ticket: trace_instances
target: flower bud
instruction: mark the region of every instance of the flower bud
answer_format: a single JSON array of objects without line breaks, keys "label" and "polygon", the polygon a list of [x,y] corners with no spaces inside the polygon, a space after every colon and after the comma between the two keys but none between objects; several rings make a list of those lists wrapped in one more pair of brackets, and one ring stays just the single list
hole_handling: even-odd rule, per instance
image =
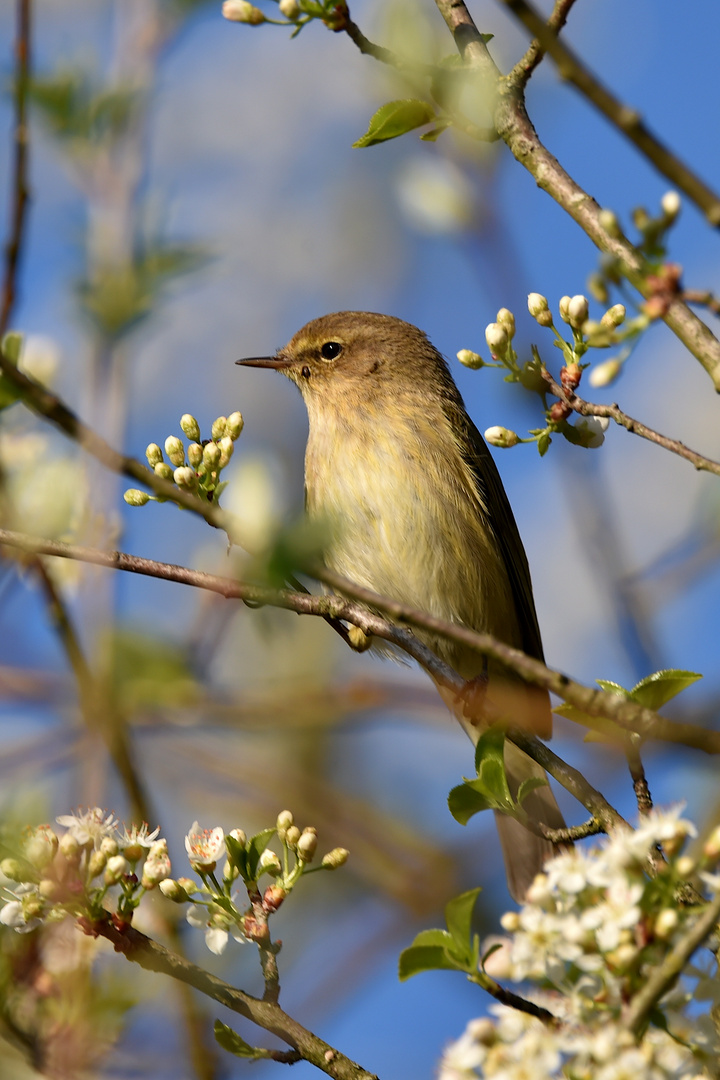
[{"label": "flower bud", "polygon": [[582,295],[576,295],[571,298],[567,307],[568,323],[575,329],[580,329],[588,318],[589,306],[587,298]]},{"label": "flower bud", "polygon": [[145,453],[147,461],[152,468],[157,464],[163,461],[162,451],[158,444],[152,443],[147,446]]},{"label": "flower bud", "polygon": [[155,475],[162,479],[168,480],[172,480],[173,476],[173,470],[171,466],[165,462],[160,462],[154,466]]},{"label": "flower bud", "polygon": [[151,847],[143,869],[141,884],[147,890],[151,889],[158,885],[161,881],[170,876],[171,870],[171,865],[168,853],[166,840],[162,839],[153,843]]},{"label": "flower bud", "polygon": [[468,368],[476,370],[481,368],[486,364],[480,355],[467,349],[462,349],[456,353],[459,362]]},{"label": "flower bud", "polygon": [[294,822],[294,817],[291,811],[287,810],[283,810],[278,815],[276,823],[276,827],[278,830],[285,830],[291,826]]},{"label": "flower bud", "polygon": [[596,388],[600,388],[611,385],[618,377],[622,370],[622,363],[616,358],[611,358],[593,367],[590,372],[589,377],[590,385]]},{"label": "flower bud", "polygon": [[5,858],[0,863],[0,872],[7,878],[13,881],[22,882],[26,881],[28,875],[27,870],[19,860],[12,858]]},{"label": "flower bud", "polygon": [[501,354],[506,350],[509,340],[507,329],[499,323],[491,323],[486,327],[485,334],[486,341],[490,350],[493,355]]},{"label": "flower bud", "polygon": [[225,18],[231,21],[236,21],[253,25],[258,25],[266,21],[266,18],[261,11],[247,0],[224,0],[222,8],[222,13]]},{"label": "flower bud", "polygon": [[176,903],[183,903],[189,900],[188,894],[179,881],[171,878],[165,878],[159,883],[158,888],[163,895],[170,900]]},{"label": "flower bud", "polygon": [[484,434],[485,440],[490,444],[499,448],[508,448],[518,444],[519,438],[517,434],[513,431],[501,426],[494,426],[487,429]]},{"label": "flower bud", "polygon": [[505,327],[509,340],[514,337],[516,328],[514,315],[508,308],[502,308],[497,312],[496,319],[497,323]]},{"label": "flower bud", "polygon": [[183,465],[185,460],[184,447],[182,440],[175,436],[169,436],[165,442],[165,451],[170,462],[177,467]]},{"label": "flower bud", "polygon": [[606,282],[602,275],[598,273],[593,273],[588,276],[587,285],[588,289],[593,298],[600,303],[607,303],[609,298],[609,294]]},{"label": "flower bud", "polygon": [[501,927],[509,933],[514,933],[519,929],[520,923],[518,912],[513,911],[504,913],[500,920]]},{"label": "flower bud", "polygon": [[228,416],[226,424],[226,430],[225,434],[229,436],[233,441],[237,440],[241,433],[244,427],[244,420],[241,413],[239,411],[235,411]]},{"label": "flower bud", "polygon": [[636,207],[632,212],[632,217],[633,223],[640,233],[647,228],[651,221],[650,216],[646,209],[643,207]]},{"label": "flower bud", "polygon": [[267,847],[262,853],[259,860],[257,875],[259,876],[263,873],[267,873],[274,877],[280,874],[282,869],[280,861],[276,853]]},{"label": "flower bud", "polygon": [[88,875],[91,880],[100,875],[104,870],[107,864],[108,859],[106,854],[100,850],[92,852],[88,860],[87,869]]},{"label": "flower bud", "polygon": [[119,846],[117,840],[113,837],[107,836],[102,839],[100,846],[100,849],[108,858],[117,855],[119,850]]},{"label": "flower bud", "polygon": [[59,840],[59,851],[67,860],[72,862],[77,859],[81,851],[81,846],[75,836],[71,833],[67,831]]},{"label": "flower bud", "polygon": [[317,834],[315,829],[311,827],[306,827],[303,831],[297,843],[297,850],[299,858],[303,861],[307,862],[311,862],[317,847]]},{"label": "flower bud", "polygon": [[232,438],[228,435],[226,435],[221,438],[217,444],[221,452],[220,462],[219,463],[220,468],[224,468],[228,463],[234,452],[234,444]]},{"label": "flower bud", "polygon": [[675,864],[678,875],[682,878],[689,878],[695,871],[696,867],[695,862],[691,857],[686,855],[679,858]]},{"label": "flower bud", "polygon": [[611,238],[619,238],[622,234],[617,217],[612,210],[605,208],[600,210],[598,220],[601,227]]},{"label": "flower bud", "polygon": [[203,449],[203,464],[210,470],[214,470],[219,466],[222,454],[220,448],[216,442],[209,442]]},{"label": "flower bud", "polygon": [[677,216],[681,208],[681,199],[679,194],[675,191],[671,190],[664,194],[661,200],[661,207],[665,218],[669,221],[673,221]]},{"label": "flower bud", "polygon": [[187,438],[195,442],[199,442],[201,438],[199,424],[195,417],[190,414],[183,414],[180,420],[180,425],[181,429]]},{"label": "flower bud", "polygon": [[41,897],[46,900],[51,901],[55,900],[61,893],[61,888],[59,883],[53,879],[47,878],[40,881],[38,885],[38,892]]},{"label": "flower bud", "polygon": [[287,895],[287,891],[279,885],[275,884],[268,887],[263,896],[263,905],[266,911],[269,913],[276,912],[283,902]]},{"label": "flower bud", "polygon": [[193,442],[188,447],[187,453],[188,461],[193,470],[197,470],[202,462],[203,460],[203,448],[198,442]]},{"label": "flower bud", "polygon": [[285,840],[288,845],[294,847],[299,841],[301,834],[299,829],[296,825],[292,825],[287,828]]},{"label": "flower bud", "polygon": [[227,424],[227,417],[221,416],[214,421],[211,428],[211,433],[212,439],[217,441],[225,435]]},{"label": "flower bud", "polygon": [[662,940],[666,940],[670,937],[677,926],[679,921],[678,913],[675,909],[669,908],[664,908],[658,915],[655,921],[654,931],[656,936]]},{"label": "flower bud", "polygon": [[619,326],[625,321],[626,315],[626,307],[622,304],[615,304],[605,312],[601,319],[600,325],[604,327],[615,328]]},{"label": "flower bud", "polygon": [[193,469],[187,466],[182,466],[174,470],[173,477],[174,481],[178,487],[189,490],[193,490],[197,485],[197,478]]},{"label": "flower bud", "polygon": [[188,896],[193,895],[198,889],[198,885],[194,880],[187,877],[181,877],[177,879],[177,883],[187,892]]},{"label": "flower bud", "polygon": [[247,838],[246,834],[242,829],[237,828],[230,831],[228,835],[237,841],[237,843],[243,846],[247,843]]},{"label": "flower bud", "polygon": [[28,838],[24,844],[24,853],[29,862],[38,870],[44,869],[53,860],[58,849],[58,837],[49,826],[39,826]]},{"label": "flower bud", "polygon": [[569,296],[565,295],[559,300],[559,313],[563,322],[569,323],[569,307],[571,299]]},{"label": "flower bud", "polygon": [[549,309],[547,298],[541,294],[533,292],[528,295],[528,310],[531,316],[535,318],[543,312],[548,311]]},{"label": "flower bud", "polygon": [[714,861],[720,857],[720,824],[713,829],[708,837],[703,847],[703,853],[705,857]]},{"label": "flower bud", "polygon": [[145,505],[150,501],[150,497],[147,493],[137,489],[129,489],[124,492],[123,499],[128,505],[135,506],[141,506]]},{"label": "flower bud", "polygon": [[124,856],[118,854],[108,858],[104,876],[105,885],[111,886],[117,884],[130,870],[130,865]]},{"label": "flower bud", "polygon": [[300,13],[300,8],[297,0],[279,0],[279,9],[282,15],[286,18],[293,21],[297,19]]},{"label": "flower bud", "polygon": [[336,847],[322,857],[321,867],[328,869],[335,869],[345,864],[348,858],[349,854],[348,850],[341,847]]}]

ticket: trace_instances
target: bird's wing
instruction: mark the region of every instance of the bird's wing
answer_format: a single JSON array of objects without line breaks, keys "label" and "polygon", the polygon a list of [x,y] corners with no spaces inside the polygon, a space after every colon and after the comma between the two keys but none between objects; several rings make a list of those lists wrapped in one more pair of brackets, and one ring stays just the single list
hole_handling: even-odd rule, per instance
[{"label": "bird's wing", "polygon": [[481,435],[470,419],[465,415],[467,459],[477,484],[482,501],[486,509],[488,522],[493,531],[508,574],[519,620],[522,639],[521,646],[524,651],[537,659],[544,660],[541,638],[533,596],[529,567],[516,522],[495,463]]}]

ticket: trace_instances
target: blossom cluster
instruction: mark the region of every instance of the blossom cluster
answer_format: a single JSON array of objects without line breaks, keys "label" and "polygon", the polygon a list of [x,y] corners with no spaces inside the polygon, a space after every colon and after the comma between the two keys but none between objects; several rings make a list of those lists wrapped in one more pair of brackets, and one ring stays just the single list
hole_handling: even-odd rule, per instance
[{"label": "blossom cluster", "polygon": [[[288,809],[279,814],[275,825],[248,838],[241,828],[225,834],[222,828],[203,829],[195,821],[184,840],[190,867],[198,878],[172,878],[167,841],[146,825],[121,827],[114,815],[96,807],[55,819],[66,830],[59,835],[49,824],[25,830],[14,855],[0,861],[0,869],[7,883],[0,912],[0,923],[24,934],[43,924],[73,916],[90,924],[111,918],[117,928],[128,925],[145,894],[156,889],[173,902],[188,905],[187,922],[204,930],[208,949],[221,954],[231,936],[238,941],[265,939],[268,917],[276,911],[306,871],[335,869],[345,863],[348,853],[344,848],[333,848],[311,869],[318,843],[316,828],[309,826],[301,830]],[[239,907],[232,886],[241,878],[247,896]],[[266,874],[273,882],[261,891],[257,882]],[[280,856],[269,845],[273,838],[280,840]],[[216,874],[219,861],[224,860],[221,872]]]},{"label": "blossom cluster", "polygon": [[[471,1021],[463,1035],[445,1050],[439,1072],[440,1080],[468,1080],[478,1077],[518,1080],[571,1077],[575,1080],[660,1080],[710,1076],[720,1053],[720,1033],[715,1019],[720,1001],[720,984],[715,956],[709,951],[700,966],[687,965],[673,989],[660,993],[639,1033],[628,1020],[635,998],[664,959],[692,928],[706,900],[696,895],[689,903],[687,877],[698,874],[713,898],[720,892],[720,878],[707,872],[720,856],[720,831],[707,842],[699,865],[681,851],[687,837],[696,835],[694,826],[673,810],[644,817],[636,830],[615,831],[604,846],[593,850],[570,849],[553,859],[536,879],[521,910],[507,913],[501,921],[507,937],[486,942],[484,971],[494,978],[524,984],[524,998],[553,1014],[549,1021],[501,1004],[490,1007],[491,1017]],[[661,844],[667,860],[658,853]],[[648,872],[653,861],[657,872]]]}]

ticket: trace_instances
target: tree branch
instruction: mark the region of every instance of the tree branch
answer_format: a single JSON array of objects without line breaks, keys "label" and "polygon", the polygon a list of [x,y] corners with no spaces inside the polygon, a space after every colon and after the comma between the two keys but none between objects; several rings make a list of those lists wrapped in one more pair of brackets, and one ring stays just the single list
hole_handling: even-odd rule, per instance
[{"label": "tree branch", "polygon": [[552,19],[546,23],[542,15],[526,0],[498,0],[529,30],[544,52],[548,53],[556,63],[560,76],[572,84],[619,130],[625,135],[656,168],[698,206],[713,227],[720,227],[720,197],[708,186],[646,127],[638,111],[620,101],[594,76],[575,54],[557,35],[557,30],[552,24]]},{"label": "tree branch", "polygon": [[31,0],[17,0],[17,33],[15,45],[16,62],[14,92],[15,111],[13,136],[14,148],[11,225],[9,238],[5,247],[5,270],[2,293],[2,306],[0,312],[0,341],[8,328],[16,295],[16,281],[26,220],[26,208],[30,196],[28,179],[29,145],[27,118],[27,96],[30,73],[31,43]]},{"label": "tree branch", "polygon": [[[537,37],[531,43],[526,53],[512,71],[511,76],[518,80],[518,85],[525,86],[533,72],[544,57],[547,50]],[[555,35],[563,28],[575,0],[556,0],[553,10],[545,27]]]},{"label": "tree branch", "polygon": [[720,892],[663,960],[661,964],[651,970],[644,985],[631,1001],[624,1017],[624,1026],[636,1036],[640,1035],[646,1027],[653,1008],[678,979],[690,958],[696,950],[713,931],[720,918]]},{"label": "tree branch", "polygon": [[552,376],[547,370],[543,368],[543,376],[553,394],[581,416],[596,416],[611,419],[630,432],[648,440],[664,448],[690,462],[698,471],[707,471],[720,477],[720,463],[708,458],[689,448],[679,441],[670,438],[654,430],[623,412],[616,403],[609,405],[594,404],[586,401],[571,391],[566,391]]},{"label": "tree branch", "polygon": [[85,928],[87,933],[103,937],[112,943],[116,951],[146,970],[163,974],[183,982],[273,1034],[291,1046],[302,1058],[337,1080],[378,1080],[373,1075],[310,1032],[283,1011],[276,1002],[257,999],[239,990],[161,945],[132,927],[119,930],[108,920],[89,924]]}]

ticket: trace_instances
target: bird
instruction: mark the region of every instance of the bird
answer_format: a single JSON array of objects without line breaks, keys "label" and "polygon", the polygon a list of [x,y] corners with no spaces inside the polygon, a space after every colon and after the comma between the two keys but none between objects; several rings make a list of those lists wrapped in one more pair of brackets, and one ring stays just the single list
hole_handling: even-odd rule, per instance
[{"label": "bird", "polygon": [[[513,513],[493,458],[466,409],[446,361],[421,329],[392,316],[370,312],[342,311],[309,321],[273,356],[244,358],[236,363],[279,371],[298,386],[308,412],[309,430],[305,455],[306,513],[331,524],[333,534],[323,555],[327,566],[354,583],[448,621],[490,634],[538,659],[544,658],[528,563]],[[529,688],[511,673],[467,646],[418,628],[414,633],[490,703],[512,710],[512,722],[546,738],[552,733],[548,694]],[[495,811],[510,895],[520,902],[556,846],[514,818]],[[532,820],[553,829],[563,828],[564,820],[548,783],[532,789],[522,806]],[[514,795],[524,779],[547,779],[543,769],[507,739],[504,754],[509,786]],[[468,722],[467,701],[436,683],[446,703],[476,743],[480,732],[476,716]],[[355,626],[352,643],[359,649],[376,644]]]}]

